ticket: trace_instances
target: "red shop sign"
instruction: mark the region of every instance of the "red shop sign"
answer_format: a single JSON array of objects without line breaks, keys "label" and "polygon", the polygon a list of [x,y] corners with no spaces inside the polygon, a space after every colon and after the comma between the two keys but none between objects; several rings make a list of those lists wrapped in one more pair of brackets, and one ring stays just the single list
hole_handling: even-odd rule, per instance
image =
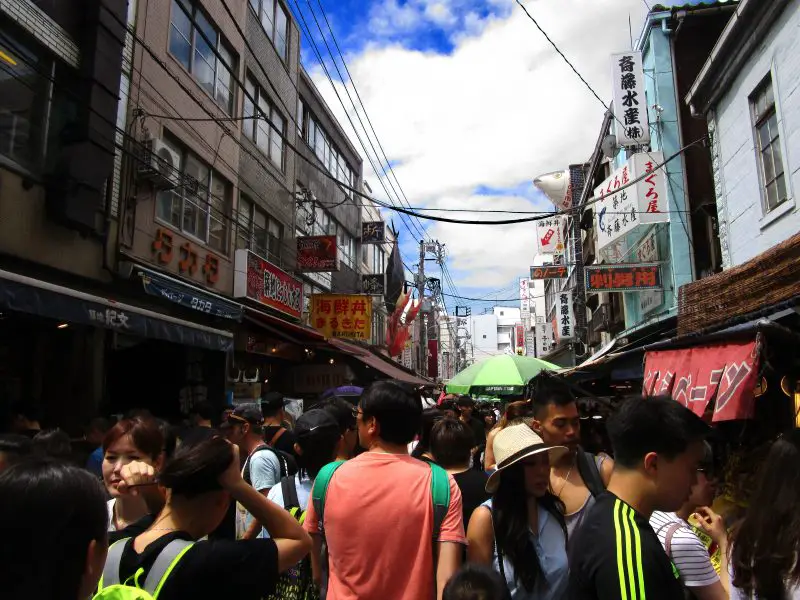
[{"label": "red shop sign", "polygon": [[275,310],[298,319],[302,316],[303,292],[302,283],[271,263],[250,251],[241,249],[236,251],[235,259],[234,297],[246,297]]},{"label": "red shop sign", "polygon": [[337,237],[335,236],[321,236],[297,237],[297,267],[300,272],[330,272],[339,270],[337,250]]},{"label": "red shop sign", "polygon": [[754,414],[754,392],[758,377],[761,348],[760,333],[754,341],[716,344],[694,348],[646,352],[643,388],[643,396],[669,395],[699,416],[703,415],[709,403],[715,401],[712,422],[752,418]]}]

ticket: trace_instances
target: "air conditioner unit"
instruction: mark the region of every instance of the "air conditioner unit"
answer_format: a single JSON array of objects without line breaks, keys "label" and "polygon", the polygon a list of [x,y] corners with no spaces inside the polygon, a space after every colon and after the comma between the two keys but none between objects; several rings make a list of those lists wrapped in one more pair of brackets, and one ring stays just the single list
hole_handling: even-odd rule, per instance
[{"label": "air conditioner unit", "polygon": [[138,170],[139,177],[149,181],[158,189],[171,189],[177,187],[180,182],[180,155],[169,147],[160,139],[150,139],[143,142],[142,147],[142,155]]}]

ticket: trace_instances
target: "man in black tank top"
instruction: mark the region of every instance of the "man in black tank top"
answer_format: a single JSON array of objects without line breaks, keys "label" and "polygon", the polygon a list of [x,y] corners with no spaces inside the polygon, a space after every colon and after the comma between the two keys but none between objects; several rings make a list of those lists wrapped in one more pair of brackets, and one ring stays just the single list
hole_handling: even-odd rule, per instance
[{"label": "man in black tank top", "polygon": [[597,496],[604,491],[609,481],[613,467],[613,460],[606,455],[595,456],[584,451],[580,446],[580,415],[574,398],[562,392],[542,390],[534,396],[532,403],[533,407],[533,420],[532,427],[542,438],[546,444],[567,446],[571,451],[556,463],[551,464],[551,490],[564,502],[569,534],[573,534]]}]

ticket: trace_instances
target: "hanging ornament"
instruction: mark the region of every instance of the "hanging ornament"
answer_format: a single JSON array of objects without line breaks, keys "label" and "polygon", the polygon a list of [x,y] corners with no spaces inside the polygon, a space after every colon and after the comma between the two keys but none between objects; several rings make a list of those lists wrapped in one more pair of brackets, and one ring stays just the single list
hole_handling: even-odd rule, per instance
[{"label": "hanging ornament", "polygon": [[793,399],[794,403],[795,425],[796,428],[800,428],[800,381],[785,375],[781,380],[781,389],[786,396]]}]

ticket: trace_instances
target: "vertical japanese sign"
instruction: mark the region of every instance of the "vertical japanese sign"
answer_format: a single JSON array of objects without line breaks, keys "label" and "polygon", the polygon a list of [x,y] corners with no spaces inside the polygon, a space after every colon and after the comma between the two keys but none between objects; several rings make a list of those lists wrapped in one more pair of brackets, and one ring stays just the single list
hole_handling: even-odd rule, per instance
[{"label": "vertical japanese sign", "polygon": [[613,111],[616,118],[615,129],[618,144],[622,146],[640,145],[649,143],[650,139],[648,110],[644,84],[644,77],[641,52],[631,52],[612,54]]},{"label": "vertical japanese sign", "polygon": [[635,230],[644,230],[641,226],[669,221],[669,216],[666,189],[666,172],[664,167],[658,168],[663,161],[663,154],[659,152],[636,153],[599,186],[595,188],[594,195],[598,200],[595,209],[595,225],[598,242],[598,246],[601,250],[624,238]]},{"label": "vertical japanese sign", "polygon": [[[659,259],[658,246],[655,227],[642,240],[636,250],[637,263],[657,263]],[[661,305],[664,299],[664,293],[661,291],[647,291],[639,293],[639,306],[641,314],[645,315]]]},{"label": "vertical japanese sign", "polygon": [[527,278],[521,278],[519,281],[520,303],[520,308],[524,322],[525,315],[530,316],[530,280]]},{"label": "vertical japanese sign", "polygon": [[557,340],[569,340],[574,338],[574,326],[573,303],[573,298],[572,291],[563,291],[557,294],[556,317]]},{"label": "vertical japanese sign", "polygon": [[564,250],[563,233],[565,217],[558,216],[554,216],[549,218],[536,221],[536,228],[537,248],[539,254],[563,254]]},{"label": "vertical japanese sign", "polygon": [[362,340],[369,340],[371,336],[372,314],[372,300],[370,296],[359,295],[314,294],[311,299],[311,324],[327,338],[344,338]]},{"label": "vertical japanese sign", "polygon": [[522,323],[517,323],[514,328],[515,336],[515,353],[521,355],[525,355],[525,331],[524,327]]}]

